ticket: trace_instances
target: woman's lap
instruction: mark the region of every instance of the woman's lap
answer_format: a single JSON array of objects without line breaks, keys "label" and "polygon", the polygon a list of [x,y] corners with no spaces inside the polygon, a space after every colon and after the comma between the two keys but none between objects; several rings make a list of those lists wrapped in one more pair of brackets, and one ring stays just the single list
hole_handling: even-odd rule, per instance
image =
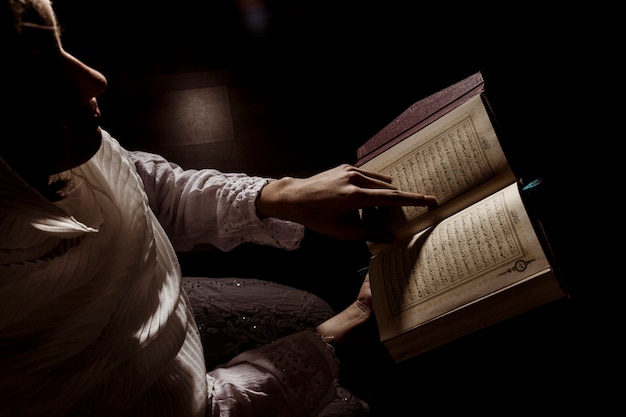
[{"label": "woman's lap", "polygon": [[192,306],[203,344],[207,369],[211,369],[231,358],[239,352],[269,343],[277,338],[303,330],[313,328],[334,314],[330,305],[318,297],[306,291],[267,281],[254,279],[185,277],[182,283]]}]

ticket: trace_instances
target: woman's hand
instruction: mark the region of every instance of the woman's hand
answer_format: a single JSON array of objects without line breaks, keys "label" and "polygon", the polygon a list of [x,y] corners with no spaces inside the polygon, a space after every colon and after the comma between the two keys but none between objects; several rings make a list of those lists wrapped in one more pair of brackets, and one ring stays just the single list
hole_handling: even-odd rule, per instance
[{"label": "woman's hand", "polygon": [[338,345],[342,344],[354,330],[370,320],[374,315],[372,297],[369,279],[369,273],[367,273],[363,282],[356,300],[351,304],[339,313],[325,321],[316,327],[316,332]]},{"label": "woman's hand", "polygon": [[273,181],[264,187],[257,201],[257,212],[260,218],[274,217],[299,223],[316,232],[340,239],[352,240],[389,241],[389,233],[362,222],[359,210],[374,207],[411,206],[429,206],[436,205],[436,198],[432,196],[401,191],[391,183],[391,178],[385,175],[360,169],[348,164],[344,164],[304,179],[288,177]]}]

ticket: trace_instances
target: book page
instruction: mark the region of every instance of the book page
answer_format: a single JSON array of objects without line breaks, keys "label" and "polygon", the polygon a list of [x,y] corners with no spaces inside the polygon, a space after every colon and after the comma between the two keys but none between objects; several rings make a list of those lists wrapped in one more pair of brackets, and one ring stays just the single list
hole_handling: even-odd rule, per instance
[{"label": "book page", "polygon": [[370,266],[370,277],[376,312],[382,339],[392,337],[396,333],[424,323],[450,311],[526,278],[550,267],[524,207],[516,182],[503,190],[476,203],[436,225],[417,234],[407,241],[399,243],[372,258]]},{"label": "book page", "polygon": [[[503,152],[481,97],[477,95],[439,119],[364,164],[362,168],[383,173],[390,176],[393,182],[400,190],[435,195],[440,206],[427,217],[429,211],[424,207],[404,207],[393,210],[387,214],[386,227],[393,231],[401,238],[413,233],[511,183],[516,181]],[[414,221],[407,231],[398,230],[409,221]]]}]

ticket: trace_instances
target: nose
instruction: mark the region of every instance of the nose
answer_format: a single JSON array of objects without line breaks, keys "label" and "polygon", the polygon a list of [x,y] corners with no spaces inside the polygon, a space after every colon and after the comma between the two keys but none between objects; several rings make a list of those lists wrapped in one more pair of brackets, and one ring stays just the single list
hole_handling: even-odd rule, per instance
[{"label": "nose", "polygon": [[77,99],[81,102],[87,101],[102,94],[105,90],[107,86],[107,81],[104,75],[98,71],[87,65],[72,55],[64,51],[64,69],[68,78],[68,82],[72,87],[75,92]]}]

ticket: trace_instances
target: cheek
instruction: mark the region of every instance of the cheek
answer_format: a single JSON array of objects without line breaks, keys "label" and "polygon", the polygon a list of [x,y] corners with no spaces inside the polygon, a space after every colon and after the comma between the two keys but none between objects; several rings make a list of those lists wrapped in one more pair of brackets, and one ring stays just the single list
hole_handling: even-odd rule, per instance
[{"label": "cheek", "polygon": [[13,93],[2,97],[5,105],[0,118],[6,137],[10,137],[12,145],[9,149],[1,149],[3,155],[10,153],[10,157],[15,163],[44,174],[51,174],[72,168],[85,162],[99,149],[101,139],[97,124],[90,112],[71,104],[73,100],[68,96],[72,90],[67,89],[62,80],[55,77],[53,71],[45,74],[22,73],[22,76],[15,79],[15,86]]}]

